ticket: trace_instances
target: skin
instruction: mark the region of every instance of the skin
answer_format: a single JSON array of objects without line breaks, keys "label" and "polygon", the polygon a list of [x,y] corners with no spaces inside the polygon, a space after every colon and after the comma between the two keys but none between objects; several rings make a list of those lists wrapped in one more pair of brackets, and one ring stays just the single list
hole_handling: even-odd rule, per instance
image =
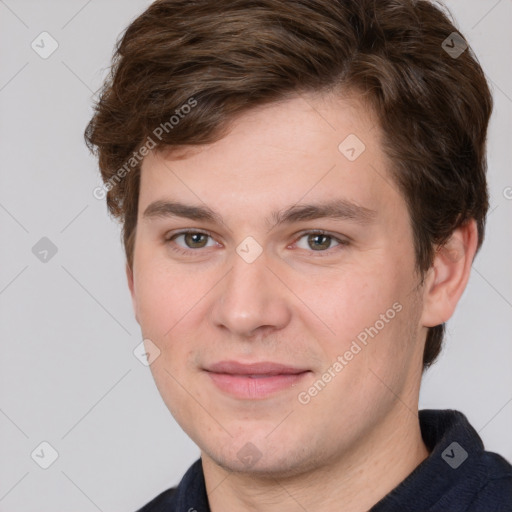
[{"label": "skin", "polygon": [[[445,322],[452,314],[467,282],[477,240],[474,220],[455,230],[446,250],[439,251],[423,282],[416,271],[412,232],[406,205],[389,172],[390,163],[381,149],[379,125],[369,110],[353,97],[308,94],[254,109],[236,119],[226,137],[210,145],[149,154],[143,161],[133,271],[127,265],[127,275],[136,317],[144,336],[162,351],[150,367],[162,398],[180,426],[200,448],[210,506],[213,512],[243,511],[366,511],[394,488],[429,455],[422,440],[417,416],[426,328]],[[214,385],[204,367],[222,360],[278,362],[311,370],[301,383],[263,399],[244,400],[225,394]],[[296,204],[318,203],[342,198],[374,212],[367,221],[321,218],[272,227],[265,223],[271,212]],[[298,394],[309,389],[350,347],[355,338],[397,303],[403,308],[306,404],[298,402]],[[218,223],[177,217],[143,217],[147,206],[160,199],[213,208],[223,219]],[[365,143],[365,150],[352,162],[337,147],[351,133]],[[235,249],[250,235],[263,249],[258,258],[248,264]],[[179,237],[168,241],[177,230],[185,229],[209,231],[212,236]],[[249,465],[236,455],[248,442],[257,461]],[[314,229],[326,230],[331,238],[302,232]]]}]

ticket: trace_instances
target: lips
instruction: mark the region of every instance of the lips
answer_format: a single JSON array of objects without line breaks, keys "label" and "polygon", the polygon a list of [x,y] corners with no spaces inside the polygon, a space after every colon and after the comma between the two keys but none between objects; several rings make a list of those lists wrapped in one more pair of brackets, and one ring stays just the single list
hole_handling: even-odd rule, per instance
[{"label": "lips", "polygon": [[218,390],[235,398],[245,400],[264,400],[284,391],[290,390],[301,382],[310,371],[306,369],[272,362],[264,362],[245,364],[234,361],[223,361],[211,365],[205,368],[206,374]]},{"label": "lips", "polygon": [[247,364],[241,363],[234,361],[222,361],[211,365],[206,368],[206,371],[215,373],[256,377],[282,375],[296,375],[308,371],[306,368],[299,368],[272,362],[262,362]]}]

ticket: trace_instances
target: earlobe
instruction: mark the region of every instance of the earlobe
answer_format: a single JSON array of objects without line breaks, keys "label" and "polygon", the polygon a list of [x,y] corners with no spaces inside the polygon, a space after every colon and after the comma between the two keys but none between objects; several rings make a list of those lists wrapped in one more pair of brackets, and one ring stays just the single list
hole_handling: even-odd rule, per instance
[{"label": "earlobe", "polygon": [[472,264],[476,251],[478,235],[475,219],[471,219],[455,230],[449,240],[441,247],[437,249],[433,264],[425,280],[422,325],[426,327],[432,327],[444,323],[452,316],[469,279]]}]

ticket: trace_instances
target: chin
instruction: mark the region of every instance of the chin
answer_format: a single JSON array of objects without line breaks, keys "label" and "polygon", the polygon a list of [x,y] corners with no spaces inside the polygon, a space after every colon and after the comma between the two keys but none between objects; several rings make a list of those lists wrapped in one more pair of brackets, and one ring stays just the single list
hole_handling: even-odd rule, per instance
[{"label": "chin", "polygon": [[321,463],[320,459],[304,452],[303,446],[287,447],[284,443],[280,443],[278,449],[275,444],[248,441],[241,443],[236,443],[236,447],[225,449],[220,452],[213,446],[207,450],[200,450],[205,454],[217,465],[229,472],[270,479],[295,477],[317,468]]}]

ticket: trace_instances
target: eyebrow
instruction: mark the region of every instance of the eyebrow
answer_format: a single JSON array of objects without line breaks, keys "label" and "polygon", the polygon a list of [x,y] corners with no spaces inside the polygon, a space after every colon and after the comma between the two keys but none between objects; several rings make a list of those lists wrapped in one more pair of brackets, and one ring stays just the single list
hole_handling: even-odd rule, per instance
[{"label": "eyebrow", "polygon": [[[290,224],[295,222],[319,219],[323,218],[339,220],[350,220],[362,224],[369,224],[375,217],[377,212],[344,199],[337,199],[321,203],[307,203],[292,205],[284,209],[272,212],[266,223],[271,229],[284,224]],[[222,218],[218,213],[206,206],[189,205],[176,201],[157,200],[148,205],[143,214],[143,219],[178,217],[194,220],[220,224],[224,224]]]}]

